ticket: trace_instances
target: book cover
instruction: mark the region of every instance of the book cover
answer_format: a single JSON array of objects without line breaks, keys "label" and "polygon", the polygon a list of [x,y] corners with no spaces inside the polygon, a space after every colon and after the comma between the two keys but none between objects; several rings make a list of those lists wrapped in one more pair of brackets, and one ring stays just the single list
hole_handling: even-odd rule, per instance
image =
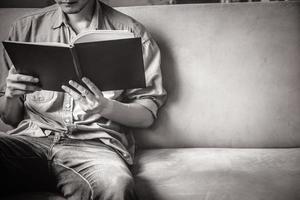
[{"label": "book cover", "polygon": [[81,77],[86,77],[90,79],[103,91],[125,89],[142,88],[146,87],[144,67],[141,40],[140,38],[134,38],[132,34],[126,31],[93,31],[80,34],[69,44],[55,43],[35,43],[25,42],[3,41],[4,47],[16,69],[20,73],[34,76],[39,78],[41,86],[44,90],[62,91],[61,85],[66,84],[70,80],[74,80],[80,83]]}]

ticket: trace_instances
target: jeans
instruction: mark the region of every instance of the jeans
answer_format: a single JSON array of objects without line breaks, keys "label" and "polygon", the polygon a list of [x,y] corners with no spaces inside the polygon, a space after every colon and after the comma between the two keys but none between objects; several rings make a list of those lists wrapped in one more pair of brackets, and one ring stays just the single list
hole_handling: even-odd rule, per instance
[{"label": "jeans", "polygon": [[27,191],[49,191],[52,186],[62,194],[68,200],[124,200],[133,200],[137,199],[134,191],[134,184],[132,175],[125,162],[120,158],[116,152],[98,141],[90,140],[76,140],[62,137],[58,135],[46,137],[37,138],[26,136],[14,136],[0,133],[0,190],[2,193],[13,193]]}]

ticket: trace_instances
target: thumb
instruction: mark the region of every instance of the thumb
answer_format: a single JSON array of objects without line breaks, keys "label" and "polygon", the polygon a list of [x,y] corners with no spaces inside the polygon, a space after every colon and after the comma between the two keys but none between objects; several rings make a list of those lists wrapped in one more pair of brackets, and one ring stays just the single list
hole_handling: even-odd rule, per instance
[{"label": "thumb", "polygon": [[14,66],[12,65],[9,71],[10,74],[16,74],[17,72]]}]

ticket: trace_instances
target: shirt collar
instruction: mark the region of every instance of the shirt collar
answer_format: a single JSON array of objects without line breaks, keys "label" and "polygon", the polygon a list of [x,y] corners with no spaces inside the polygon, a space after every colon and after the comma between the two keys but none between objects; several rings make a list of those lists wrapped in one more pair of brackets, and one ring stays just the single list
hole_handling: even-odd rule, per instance
[{"label": "shirt collar", "polygon": [[[90,24],[90,28],[92,29],[96,29],[96,30],[101,28],[102,24],[102,8],[100,2],[97,0],[96,1],[96,7],[94,11],[92,19]],[[56,29],[64,25],[64,26],[68,26],[68,23],[65,15],[62,10],[59,6],[56,7],[58,7],[54,14],[54,16],[52,22],[52,28],[55,29]]]}]

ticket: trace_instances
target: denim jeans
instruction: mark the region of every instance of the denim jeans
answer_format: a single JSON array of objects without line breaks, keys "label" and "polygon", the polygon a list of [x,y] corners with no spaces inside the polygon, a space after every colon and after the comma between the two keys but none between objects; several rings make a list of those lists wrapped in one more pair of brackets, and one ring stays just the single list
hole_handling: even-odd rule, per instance
[{"label": "denim jeans", "polygon": [[0,133],[0,191],[3,193],[13,193],[27,191],[49,191],[52,186],[62,194],[67,200],[88,200],[92,199],[97,200],[132,200],[137,199],[135,195],[132,175],[126,164],[115,151],[106,146],[100,142],[93,140],[76,140],[62,137],[58,135],[46,137],[37,138],[26,136],[14,136]]}]

